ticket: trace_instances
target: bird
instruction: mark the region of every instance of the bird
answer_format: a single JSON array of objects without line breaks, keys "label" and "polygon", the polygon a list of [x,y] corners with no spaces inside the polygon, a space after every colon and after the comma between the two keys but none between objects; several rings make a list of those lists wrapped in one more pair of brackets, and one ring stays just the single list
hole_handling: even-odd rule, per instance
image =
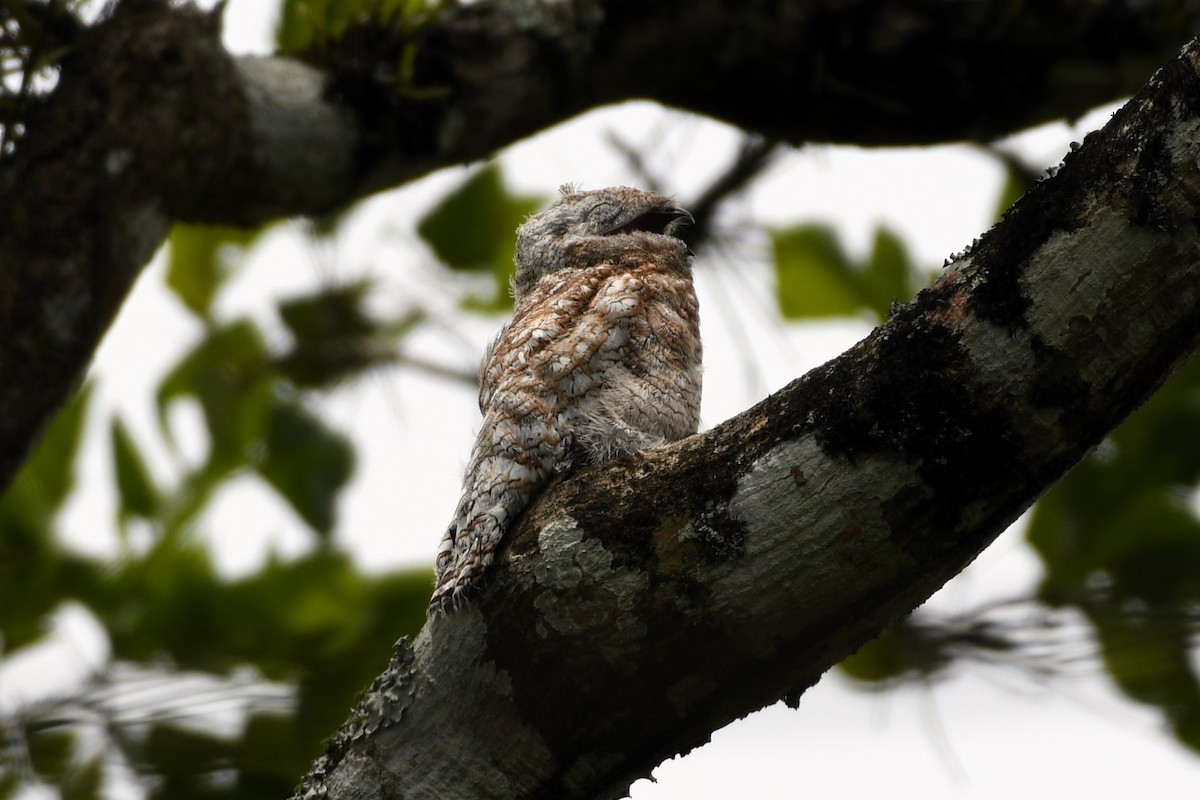
[{"label": "bird", "polygon": [[513,280],[514,314],[486,350],[480,374],[479,408],[484,417],[465,470],[461,498],[437,549],[430,613],[449,612],[466,604],[478,591],[505,536],[538,493],[555,478],[581,467],[652,449],[694,434],[699,426],[702,370],[698,304],[692,278],[692,252],[678,234],[693,216],[664,195],[626,186],[583,191],[566,184],[545,210],[528,218],[517,230]]}]

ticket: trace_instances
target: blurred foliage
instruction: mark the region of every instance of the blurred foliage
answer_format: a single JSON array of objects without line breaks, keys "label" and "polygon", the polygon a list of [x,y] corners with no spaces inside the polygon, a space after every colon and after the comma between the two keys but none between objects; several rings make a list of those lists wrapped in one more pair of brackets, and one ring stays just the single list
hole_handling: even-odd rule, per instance
[{"label": "blurred foliage", "polygon": [[805,224],[771,232],[781,314],[790,318],[814,318],[840,316],[869,312],[878,320],[886,319],[892,304],[909,299],[923,284],[927,273],[918,270],[909,257],[903,239],[884,227],[876,231],[871,251],[865,259],[858,261],[846,254],[833,227],[817,224]]},{"label": "blurred foliage", "polygon": [[947,667],[953,661],[942,648],[943,641],[929,635],[929,630],[920,625],[909,622],[891,626],[883,631],[879,637],[838,665],[842,673],[873,689],[889,688],[899,682],[914,679],[928,679]]},{"label": "blurred foliage", "polygon": [[1122,691],[1135,700],[1158,707],[1179,740],[1200,753],[1200,683],[1194,651],[1200,628],[1200,526],[1192,500],[1200,475],[1200,449],[1188,443],[1200,442],[1200,361],[1188,364],[1108,438],[1104,445],[1078,466],[1040,501],[1031,516],[1027,537],[1044,563],[1045,572],[1038,594],[1048,605],[1077,607],[1094,625],[1106,671]]},{"label": "blurred foliage", "polygon": [[494,298],[473,304],[479,310],[503,310],[511,307],[509,284],[514,271],[513,259],[516,245],[516,229],[527,217],[545,204],[544,198],[517,196],[507,193],[498,167],[493,163],[478,170],[425,214],[418,223],[417,231],[443,263],[455,270],[481,272],[493,275],[496,288]]},{"label": "blurred foliage", "polygon": [[434,0],[283,0],[276,40],[282,52],[299,52],[322,46],[343,37],[352,27],[366,25],[384,29],[403,24],[407,21],[421,20],[442,5]]},{"label": "blurred foliage", "polygon": [[[354,448],[311,407],[318,396],[392,361],[397,344],[420,322],[415,313],[380,321],[366,311],[370,285],[329,286],[278,303],[290,342],[271,348],[257,323],[248,318],[221,320],[212,302],[261,233],[180,227],[171,235],[166,284],[202,323],[203,336],[164,376],[157,392],[158,429],[170,452],[174,447],[169,411],[177,402],[197,404],[209,437],[206,453],[194,464],[178,458],[179,478],[167,486],[150,470],[143,447],[124,420],[91,412],[89,386],[62,410],[0,503],[0,627],[6,652],[40,642],[47,619],[68,600],[82,602],[106,630],[116,660],[227,675],[250,664],[266,679],[296,686],[296,703],[289,713],[252,713],[243,734],[232,738],[198,733],[168,716],[138,731],[125,730],[117,720],[105,726],[109,752],[118,752],[152,783],[154,797],[284,797],[349,710],[354,696],[384,667],[395,639],[419,630],[432,581],[426,569],[375,577],[363,575],[331,542],[339,496],[354,471]],[[307,556],[285,562],[272,558],[255,574],[235,581],[220,578],[198,533],[204,511],[226,481],[256,474],[311,528],[314,546]],[[24,743],[0,752],[0,797],[30,778],[53,784],[67,797],[98,797],[102,771],[97,757],[85,758],[75,729],[97,709],[64,714],[55,706],[56,722],[31,707],[28,718],[5,721],[10,740]],[[89,425],[107,428],[117,500],[114,526],[122,532],[123,552],[112,562],[82,557],[59,545],[55,520],[72,493],[82,434]]]},{"label": "blurred foliage", "polygon": [[64,585],[82,584],[84,578],[92,578],[84,565],[58,548],[51,536],[55,519],[75,482],[74,466],[91,393],[91,387],[86,385],[57,415],[38,447],[22,468],[0,502],[0,630],[6,651],[36,640],[42,633],[42,618],[60,602]]},{"label": "blurred foliage", "polygon": [[246,249],[260,235],[261,231],[217,226],[176,225],[170,233],[166,279],[167,284],[188,309],[202,318],[208,318],[216,293]]},{"label": "blurred foliage", "polygon": [[319,294],[289,299],[280,304],[278,313],[296,345],[275,359],[274,366],[298,388],[317,389],[357,375],[376,366],[390,363],[398,343],[426,319],[422,311],[412,310],[385,324],[366,315],[364,306],[370,298],[371,284],[365,281],[330,287]]}]

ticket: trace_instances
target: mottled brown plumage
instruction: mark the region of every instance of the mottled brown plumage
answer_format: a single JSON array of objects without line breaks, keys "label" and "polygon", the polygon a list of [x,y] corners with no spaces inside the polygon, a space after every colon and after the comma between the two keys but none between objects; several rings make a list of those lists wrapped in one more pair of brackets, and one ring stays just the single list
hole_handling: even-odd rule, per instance
[{"label": "mottled brown plumage", "polygon": [[658,194],[621,187],[587,192],[566,190],[547,210],[530,218],[518,231],[514,317],[489,348],[482,368],[480,404],[484,419],[466,471],[462,498],[437,552],[437,584],[430,605],[434,610],[454,607],[479,583],[502,539],[529,502],[552,477],[575,467],[653,448],[696,432],[699,419],[701,360],[697,303],[691,280],[690,252],[682,241],[671,235],[686,213]]}]

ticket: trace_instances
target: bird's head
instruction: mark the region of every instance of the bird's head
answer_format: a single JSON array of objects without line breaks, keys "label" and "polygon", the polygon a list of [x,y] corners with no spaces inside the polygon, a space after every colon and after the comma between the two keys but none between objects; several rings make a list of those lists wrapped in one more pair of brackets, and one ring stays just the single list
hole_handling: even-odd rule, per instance
[{"label": "bird's head", "polygon": [[514,296],[518,299],[542,277],[570,266],[568,252],[580,253],[579,245],[593,239],[598,252],[611,251],[612,245],[619,245],[619,237],[641,234],[674,237],[681,225],[694,220],[689,212],[676,206],[672,199],[655,193],[628,187],[614,187],[589,191],[575,191],[571,186],[563,186],[558,199],[545,210],[528,218],[517,230],[516,273],[513,282]]}]

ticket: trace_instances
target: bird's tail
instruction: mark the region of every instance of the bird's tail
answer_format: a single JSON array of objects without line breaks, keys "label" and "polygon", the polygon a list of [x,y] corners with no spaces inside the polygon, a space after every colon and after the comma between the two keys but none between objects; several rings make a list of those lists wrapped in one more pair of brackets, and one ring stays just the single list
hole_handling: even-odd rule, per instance
[{"label": "bird's tail", "polygon": [[476,517],[461,529],[453,522],[443,536],[435,560],[436,584],[429,605],[430,612],[446,612],[465,604],[494,560],[494,554],[508,526],[510,512],[501,503]]}]

